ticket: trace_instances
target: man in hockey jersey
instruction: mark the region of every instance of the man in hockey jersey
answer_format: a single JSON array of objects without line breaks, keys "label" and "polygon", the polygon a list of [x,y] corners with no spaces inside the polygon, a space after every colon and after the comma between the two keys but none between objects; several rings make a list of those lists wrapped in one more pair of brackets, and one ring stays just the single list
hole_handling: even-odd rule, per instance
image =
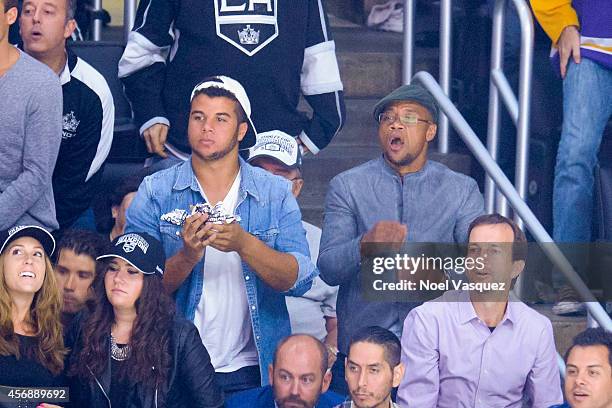
[{"label": "man in hockey jersey", "polygon": [[[119,65],[119,71],[149,152],[166,157],[169,151],[172,156],[186,159],[190,149],[186,137],[190,92],[201,78],[213,75],[227,75],[241,82],[249,95],[253,106],[253,121],[259,132],[279,130],[296,137],[304,150],[316,153],[327,145],[342,126],[344,109],[342,90],[335,50],[321,0],[288,1],[284,0],[215,0],[207,2],[188,0],[142,0],[139,5],[135,23]],[[300,91],[315,111],[310,119],[297,110]]]},{"label": "man in hockey jersey", "polygon": [[58,222],[61,230],[69,228],[89,206],[102,178],[102,167],[111,148],[114,120],[114,107],[111,92],[103,76],[88,64],[66,48],[66,40],[72,33],[76,26],[74,15],[76,0],[26,0],[23,4],[20,20],[20,29],[24,50],[29,54],[52,69],[59,77],[62,85],[63,101],[63,122],[62,141],[52,180]]},{"label": "man in hockey jersey", "polygon": [[[167,259],[164,280],[165,289],[174,295],[179,313],[194,322],[210,355],[216,374],[216,380],[227,395],[268,384],[268,366],[272,361],[276,344],[291,331],[284,295],[300,296],[308,290],[318,273],[310,258],[299,207],[286,181],[261,169],[253,167],[239,157],[238,149],[252,147],[257,136],[251,118],[251,105],[243,87],[237,81],[224,76],[210,77],[196,86],[192,92],[188,131],[188,139],[193,152],[190,159],[145,178],[127,211],[126,232],[144,231],[161,240],[165,249]],[[206,203],[214,205],[214,213],[194,211],[193,207],[207,209]]]}]

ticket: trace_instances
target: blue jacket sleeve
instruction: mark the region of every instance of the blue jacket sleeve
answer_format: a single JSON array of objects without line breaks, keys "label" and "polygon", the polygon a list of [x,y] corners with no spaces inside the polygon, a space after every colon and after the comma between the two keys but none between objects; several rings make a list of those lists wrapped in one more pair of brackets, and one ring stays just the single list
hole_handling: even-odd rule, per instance
[{"label": "blue jacket sleeve", "polygon": [[318,266],[320,270],[322,279],[331,286],[339,285],[352,279],[359,270],[361,262],[360,243],[362,236],[358,231],[356,219],[350,204],[349,195],[341,178],[335,177],[330,183],[326,199]]}]

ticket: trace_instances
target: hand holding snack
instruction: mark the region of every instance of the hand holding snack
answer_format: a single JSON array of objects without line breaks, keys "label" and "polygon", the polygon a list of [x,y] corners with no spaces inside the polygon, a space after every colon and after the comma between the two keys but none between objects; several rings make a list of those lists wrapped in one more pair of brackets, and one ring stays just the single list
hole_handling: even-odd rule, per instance
[{"label": "hand holding snack", "polygon": [[210,242],[208,238],[213,224],[207,222],[208,218],[207,214],[196,213],[184,219],[181,234],[183,241],[183,250],[186,256],[193,261],[199,261],[204,255],[205,248]]},{"label": "hand holding snack", "polygon": [[238,224],[241,220],[239,216],[228,213],[223,206],[222,201],[213,206],[207,202],[190,206],[191,214],[184,210],[178,209],[162,215],[161,220],[177,225],[182,225],[181,235],[184,243],[184,251],[189,258],[198,262],[204,254],[205,248],[209,244],[219,250],[226,252],[238,250],[243,240],[245,231]]}]

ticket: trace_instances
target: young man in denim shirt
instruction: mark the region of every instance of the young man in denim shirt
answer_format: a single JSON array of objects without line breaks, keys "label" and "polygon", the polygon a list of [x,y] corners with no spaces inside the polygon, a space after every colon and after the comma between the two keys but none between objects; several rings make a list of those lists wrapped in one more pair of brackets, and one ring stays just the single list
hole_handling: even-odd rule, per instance
[{"label": "young man in denim shirt", "polygon": [[[174,293],[179,311],[196,324],[217,373],[217,380],[227,394],[268,384],[267,367],[271,363],[277,342],[290,333],[290,323],[284,298],[285,294],[300,295],[309,289],[317,271],[311,260],[297,202],[292,195],[290,183],[261,169],[253,168],[239,157],[239,149],[246,149],[254,145],[256,133],[250,118],[251,106],[243,87],[230,77],[210,77],[195,87],[192,94],[188,130],[188,137],[192,153],[190,160],[145,178],[127,212],[127,231],[144,231],[162,240],[168,259],[163,281],[168,291]],[[203,203],[221,204],[223,212],[236,217],[234,222],[207,222],[209,215],[196,212],[190,216],[190,206]]]}]

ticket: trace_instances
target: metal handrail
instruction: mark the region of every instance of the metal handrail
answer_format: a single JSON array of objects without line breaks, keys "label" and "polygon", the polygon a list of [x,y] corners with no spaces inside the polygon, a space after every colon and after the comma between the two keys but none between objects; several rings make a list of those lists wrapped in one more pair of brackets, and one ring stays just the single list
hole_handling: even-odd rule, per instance
[{"label": "metal handrail", "polygon": [[92,12],[94,13],[94,17],[91,22],[92,38],[93,41],[101,41],[102,24],[102,20],[99,15],[103,9],[102,4],[102,0],[94,0],[93,5]]},{"label": "metal handrail", "polygon": [[[137,7],[137,0],[124,0],[124,16],[123,20],[124,40],[127,42],[128,37],[133,25],[135,18]],[[93,41],[101,41],[102,25],[102,19],[97,17],[92,19],[91,26],[91,37]],[[92,10],[98,17],[103,10],[102,0],[94,0]]]},{"label": "metal handrail", "polygon": [[612,331],[612,321],[557,246],[553,240],[503,172],[492,156],[451,101],[444,93],[441,87],[429,73],[422,71],[413,76],[412,80],[417,81],[427,89],[438,103],[440,108],[447,116],[454,129],[477,160],[482,166],[486,172],[493,180],[497,187],[510,203],[515,212],[523,219],[527,229],[531,232],[537,242],[547,244],[541,246],[543,251],[552,262],[561,272],[583,300],[589,312],[597,323],[608,331]]},{"label": "metal handrail", "polygon": [[402,84],[410,84],[414,71],[414,32],[415,10],[415,0],[404,0],[403,27],[403,50],[402,73]]},{"label": "metal handrail", "polygon": [[137,0],[124,0],[124,39],[127,44],[129,34],[132,29],[135,19],[136,12],[137,8]]},{"label": "metal handrail", "polygon": [[[441,0],[440,5],[440,22],[439,69],[439,82],[445,94],[450,97],[451,89],[452,47],[452,0]],[[404,0],[403,53],[402,79],[404,84],[409,84],[413,75],[414,69],[414,40],[415,0]],[[445,154],[449,153],[449,130],[448,119],[443,113],[439,118],[438,123],[438,130],[437,134],[438,142],[437,148],[440,153]]]},{"label": "metal handrail", "polygon": [[[493,12],[493,34],[491,50],[491,69],[487,144],[489,152],[494,160],[498,159],[499,134],[500,126],[500,96],[517,128],[516,149],[515,185],[519,195],[523,202],[527,197],[530,118],[532,78],[534,31],[532,13],[524,0],[511,0],[517,12],[521,28],[521,39],[519,85],[519,95],[518,102],[503,72],[504,20],[507,0],[497,0]],[[488,174],[485,181],[485,208],[488,213],[493,212],[495,208],[499,214],[509,215],[509,206],[505,196],[496,191],[495,184]],[[524,227],[523,222],[517,213],[515,219],[520,227]]]}]

